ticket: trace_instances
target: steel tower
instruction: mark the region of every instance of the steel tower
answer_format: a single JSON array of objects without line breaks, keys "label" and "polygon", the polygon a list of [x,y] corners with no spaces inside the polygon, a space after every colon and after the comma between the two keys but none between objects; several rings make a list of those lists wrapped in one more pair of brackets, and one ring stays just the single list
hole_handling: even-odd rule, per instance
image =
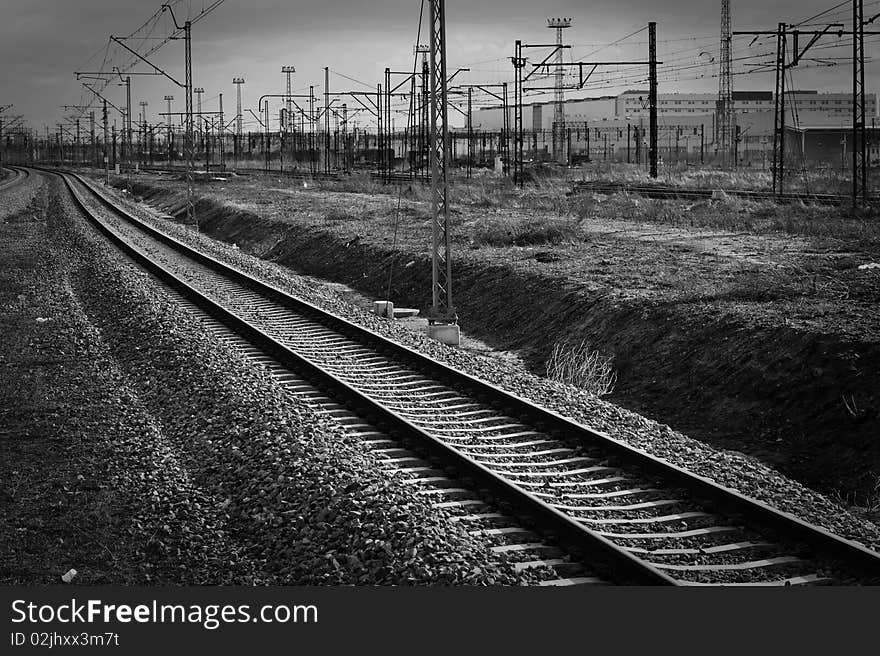
[{"label": "steel tower", "polygon": [[726,166],[733,160],[735,122],[732,97],[731,68],[731,33],[730,0],[722,0],[721,9],[720,60],[718,106],[717,112],[718,118],[718,131],[717,138],[722,164]]},{"label": "steel tower", "polygon": [[237,86],[237,103],[236,126],[236,130],[234,144],[234,155],[236,162],[236,166],[241,146],[241,142],[243,130],[242,115],[241,86],[245,81],[243,77],[236,77],[231,81]]},{"label": "steel tower", "polygon": [[567,165],[567,156],[565,150],[565,137],[564,86],[563,47],[563,30],[571,26],[571,18],[547,18],[548,28],[556,29],[556,56],[555,61],[557,65],[554,72],[555,80],[555,101],[552,140],[553,156],[556,162]]},{"label": "steel tower", "polygon": [[285,132],[290,132],[293,124],[292,87],[292,80],[291,75],[296,72],[294,66],[291,65],[287,66],[282,66],[281,72],[286,74],[286,92],[287,96],[286,101],[286,111],[285,124],[283,127]]}]

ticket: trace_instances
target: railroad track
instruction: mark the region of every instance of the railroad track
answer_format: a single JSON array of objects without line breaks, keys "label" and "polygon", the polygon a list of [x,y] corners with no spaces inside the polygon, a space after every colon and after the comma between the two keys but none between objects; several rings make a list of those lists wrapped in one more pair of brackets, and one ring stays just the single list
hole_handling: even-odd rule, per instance
[{"label": "railroad track", "polygon": [[0,182],[0,192],[18,185],[26,180],[30,174],[30,170],[16,167],[3,167],[12,172],[12,176],[11,177]]},{"label": "railroad track", "polygon": [[522,567],[552,569],[548,584],[612,582],[663,584],[791,585],[800,584],[873,582],[880,580],[880,554],[691,473],[431,359],[263,283],[181,243],[125,212],[80,178],[66,174],[65,182],[91,220],[124,250],[223,326],[227,339],[243,339],[254,360],[280,369],[279,380],[292,379],[294,389],[327,413],[343,417],[385,463],[450,511],[472,531],[500,541],[495,548],[522,556]]},{"label": "railroad track", "polygon": [[[232,173],[251,175],[277,175],[297,179],[341,180],[353,173],[366,173],[375,180],[386,180],[392,182],[424,182],[423,178],[405,173],[393,173],[389,175],[374,170],[366,171],[354,171],[350,173],[334,172],[329,173],[323,172],[317,172],[313,173],[307,170],[283,170],[272,169],[245,167],[237,167],[224,171],[215,171],[214,174],[220,175]],[[156,166],[141,167],[142,171],[150,172],[173,173],[183,174],[186,170],[180,167]]]},{"label": "railroad track", "polygon": [[[572,193],[597,193],[608,194],[625,192],[658,199],[682,199],[699,200],[711,198],[719,192],[711,189],[682,188],[671,186],[649,185],[630,185],[611,183],[576,182],[573,187]],[[775,195],[771,192],[728,189],[723,189],[723,193],[729,196],[758,201],[771,201],[785,203],[799,202],[829,205],[842,205],[851,201],[850,197],[832,194],[796,194],[788,193]]]}]

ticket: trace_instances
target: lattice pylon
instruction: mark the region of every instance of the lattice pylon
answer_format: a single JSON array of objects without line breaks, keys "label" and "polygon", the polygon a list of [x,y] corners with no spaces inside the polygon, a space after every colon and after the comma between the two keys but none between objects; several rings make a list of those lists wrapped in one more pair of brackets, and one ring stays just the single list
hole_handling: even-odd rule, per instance
[{"label": "lattice pylon", "polygon": [[564,83],[563,50],[563,30],[571,26],[571,18],[547,18],[548,28],[556,30],[556,49],[554,79],[554,117],[552,129],[552,140],[553,156],[555,161],[562,164],[567,163],[567,159],[565,145],[566,141],[565,136],[566,131],[564,107]]},{"label": "lattice pylon", "polygon": [[853,132],[852,155],[853,160],[852,169],[852,200],[854,209],[867,203],[867,179],[868,157],[867,149],[865,87],[864,25],[863,0],[854,0],[853,5]]},{"label": "lattice pylon", "polygon": [[432,260],[433,264],[432,283],[432,305],[429,317],[431,323],[454,323],[457,319],[452,300],[452,280],[449,225],[448,218],[448,193],[447,78],[445,32],[445,0],[430,0],[429,20],[430,24],[430,123],[429,130],[431,183],[432,193]]},{"label": "lattice pylon", "polygon": [[718,114],[717,118],[719,152],[723,166],[727,166],[732,161],[734,124],[734,112],[732,96],[731,53],[731,31],[730,0],[722,0],[721,8],[720,62],[719,81]]}]

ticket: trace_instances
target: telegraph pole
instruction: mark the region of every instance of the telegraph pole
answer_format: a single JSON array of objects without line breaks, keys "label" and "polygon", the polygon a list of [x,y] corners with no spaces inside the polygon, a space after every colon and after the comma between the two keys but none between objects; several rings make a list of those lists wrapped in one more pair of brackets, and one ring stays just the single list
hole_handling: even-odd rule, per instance
[{"label": "telegraph pole", "polygon": [[[204,92],[204,88],[200,87],[195,87],[193,91],[197,98],[196,115],[199,116],[199,120],[202,121],[202,95]],[[206,150],[206,142],[205,131],[203,127],[199,127],[198,129],[201,136],[202,148]]]},{"label": "telegraph pole", "polygon": [[238,163],[240,149],[241,147],[240,143],[242,136],[242,113],[241,90],[241,85],[245,83],[244,77],[236,77],[231,81],[237,86],[237,103],[236,126],[236,131],[234,139],[234,168],[236,168]]},{"label": "telegraph pole", "polygon": [[309,151],[310,172],[313,176],[317,173],[316,152],[316,132],[315,103],[314,86],[310,84],[309,91],[309,118],[310,130],[308,147]]},{"label": "telegraph pole", "polygon": [[467,172],[467,177],[471,178],[471,171],[473,163],[474,155],[473,133],[472,126],[472,87],[469,86],[467,90]]},{"label": "telegraph pole", "polygon": [[[284,65],[280,71],[286,75],[286,92],[287,96],[285,105],[286,109],[283,129],[286,141],[294,131],[295,125],[293,109],[292,88],[292,74],[296,72],[294,65]],[[294,149],[292,142],[290,149],[293,158]],[[283,160],[283,145],[281,155]]]},{"label": "telegraph pole", "polygon": [[775,82],[774,147],[772,169],[772,189],[774,194],[782,194],[784,189],[784,170],[786,131],[785,122],[785,84],[787,36],[786,23],[778,23],[777,42],[776,75]]},{"label": "telegraph pole", "polygon": [[329,96],[330,96],[329,87],[329,67],[325,67],[324,98],[324,120],[325,126],[324,145],[325,173],[329,175],[330,171],[330,111],[329,107],[330,103]]},{"label": "telegraph pole", "polygon": [[286,121],[285,130],[288,130],[293,115],[292,94],[292,74],[296,72],[294,66],[290,65],[282,66],[281,72],[286,74],[286,92],[287,96],[285,105],[286,107]]},{"label": "telegraph pole", "polygon": [[522,40],[515,40],[515,53],[512,61],[515,72],[514,95],[514,165],[513,170],[514,182],[522,188],[524,185],[523,172],[523,123],[522,110],[523,96],[522,91],[523,71],[526,61],[522,56]]},{"label": "telegraph pole", "polygon": [[657,74],[656,33],[656,22],[649,22],[649,122],[650,142],[649,146],[650,168],[650,175],[653,179],[658,177],[657,164],[658,155],[657,148],[657,89],[658,85]]},{"label": "telegraph pole", "polygon": [[429,0],[430,44],[430,82],[431,88],[430,107],[430,165],[431,171],[433,236],[432,243],[432,304],[429,314],[428,336],[449,345],[457,345],[461,342],[456,312],[453,305],[450,237],[448,215],[448,173],[449,155],[447,109],[447,77],[445,31],[445,0]]},{"label": "telegraph pole", "polygon": [[93,109],[89,114],[90,122],[90,140],[92,165],[97,167],[97,153],[96,142],[95,119],[95,113]]},{"label": "telegraph pole", "polygon": [[722,165],[727,167],[731,150],[734,118],[733,108],[731,78],[731,51],[730,0],[722,0],[721,7],[721,30],[719,88],[718,105],[718,131],[719,149],[722,155]]},{"label": "telegraph pole", "polygon": [[132,140],[131,115],[131,77],[129,76],[122,78],[121,73],[119,76],[122,81],[120,85],[126,87],[126,110],[123,118],[122,139],[122,159],[128,162],[130,168],[131,150],[133,149]]},{"label": "telegraph pole", "polygon": [[142,137],[140,140],[140,157],[142,166],[146,166],[146,143],[148,136],[148,131],[146,117],[146,108],[149,102],[141,100],[139,104],[141,108],[141,115]]},{"label": "telegraph pole", "polygon": [[167,152],[168,162],[170,166],[173,157],[172,140],[172,126],[171,103],[174,99],[174,95],[165,95],[163,100],[167,101],[167,114],[166,118],[167,126]]},{"label": "telegraph pole", "polygon": [[186,180],[187,184],[187,224],[196,223],[193,198],[194,154],[194,135],[193,110],[192,53],[191,23],[188,19],[184,24],[185,54],[185,147],[187,162]]},{"label": "telegraph pole", "polygon": [[429,156],[428,132],[429,98],[429,69],[428,56],[430,52],[430,47],[423,45],[415,45],[416,53],[422,54],[421,99],[419,117],[419,161],[418,168],[420,172],[426,173],[426,161]]},{"label": "telegraph pole", "polygon": [[864,206],[867,202],[867,179],[868,159],[866,134],[865,77],[864,26],[863,0],[853,0],[853,133],[852,156],[852,199],[853,209],[857,208],[860,203]]},{"label": "telegraph pole", "polygon": [[105,176],[108,185],[109,183],[109,155],[108,150],[109,136],[108,115],[107,102],[105,99],[103,102],[103,149],[103,156],[105,168]]},{"label": "telegraph pole", "polygon": [[220,141],[220,169],[225,171],[225,144],[226,140],[225,136],[226,132],[226,128],[224,120],[223,103],[223,95],[221,92],[219,95],[219,132],[218,130]]}]

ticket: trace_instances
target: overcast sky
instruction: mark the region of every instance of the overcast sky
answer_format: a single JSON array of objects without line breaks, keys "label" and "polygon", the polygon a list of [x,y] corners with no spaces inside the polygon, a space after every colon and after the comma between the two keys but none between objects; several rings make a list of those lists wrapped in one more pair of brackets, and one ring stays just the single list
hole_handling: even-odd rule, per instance
[{"label": "overcast sky", "polygon": [[[283,64],[295,65],[294,93],[307,93],[309,84],[323,92],[323,67],[331,67],[330,91],[376,89],[386,66],[399,71],[412,70],[421,0],[227,0],[193,27],[193,65],[195,85],[205,87],[204,111],[217,109],[217,93],[224,93],[224,110],[231,118],[235,110],[234,76],[244,76],[243,108],[256,110],[259,95],[284,91]],[[455,81],[467,83],[494,83],[513,80],[509,59],[517,37],[527,43],[549,43],[555,35],[545,27],[547,16],[571,16],[573,25],[565,33],[567,61],[580,58],[637,60],[647,58],[646,31],[612,45],[607,45],[642,28],[651,20],[658,22],[659,58],[674,70],[661,71],[660,91],[718,91],[717,69],[712,62],[719,50],[720,1],[668,0],[564,0],[541,3],[522,0],[446,0],[449,71],[469,66]],[[109,50],[109,60],[103,61],[109,35],[125,36],[134,32],[161,6],[160,0],[0,0],[0,105],[15,103],[9,113],[24,113],[32,127],[54,126],[64,114],[62,104],[78,104],[83,96],[73,71],[106,69],[127,61],[118,47]],[[834,6],[834,0],[732,0],[733,30],[773,29],[779,21],[796,23]],[[832,91],[850,91],[850,48],[824,48],[815,52],[825,66],[810,61],[791,73],[794,87]],[[175,95],[173,111],[183,111],[183,90],[162,77],[132,76],[132,103],[137,113],[139,100],[148,101],[148,120],[158,122],[157,112],[165,110],[164,94]],[[603,95],[642,85],[639,68],[600,71],[583,95]],[[746,72],[746,64],[773,61],[773,42],[767,39],[750,45],[751,37],[739,37],[734,41],[735,72]],[[150,60],[180,80],[184,78],[182,41],[165,44]],[[772,74],[735,75],[734,89],[771,89]],[[180,20],[188,11],[194,16],[213,0],[176,0]],[[822,18],[851,24],[850,7],[846,5]],[[107,98],[124,108],[124,90],[114,85],[106,89]],[[153,27],[152,37],[167,35],[172,26],[166,17]],[[866,18],[880,11],[880,2],[865,2]],[[874,64],[868,63],[868,88],[874,90]],[[546,52],[536,49],[527,53],[535,62]],[[876,39],[871,39],[867,54],[877,56]],[[137,49],[143,51],[158,41],[149,40]],[[421,43],[428,42],[426,27],[422,27]],[[273,121],[280,105],[272,104]],[[836,36],[820,42],[831,45]],[[143,64],[133,71],[150,70]]]}]

